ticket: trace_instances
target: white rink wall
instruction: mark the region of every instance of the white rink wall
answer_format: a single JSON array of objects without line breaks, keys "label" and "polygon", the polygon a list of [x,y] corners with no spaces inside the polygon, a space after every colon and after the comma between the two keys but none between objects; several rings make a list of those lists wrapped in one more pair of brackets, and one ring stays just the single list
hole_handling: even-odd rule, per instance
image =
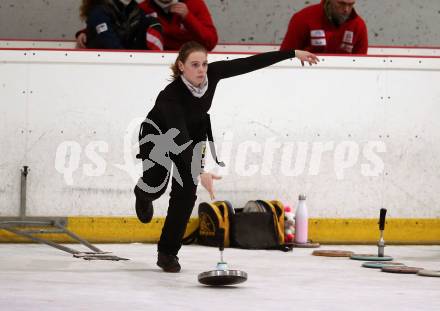
[{"label": "white rink wall", "polygon": [[[216,184],[217,198],[230,200],[236,208],[251,199],[279,199],[294,206],[299,193],[307,193],[310,217],[339,218],[375,218],[379,207],[385,207],[392,218],[439,218],[440,154],[439,101],[440,57],[378,57],[324,57],[317,67],[301,67],[297,61],[289,60],[256,72],[222,81],[218,87],[211,112],[213,128],[221,159],[227,163],[226,169],[214,169],[225,177]],[[0,50],[0,177],[0,216],[17,216],[19,211],[20,183],[20,169],[25,165],[29,166],[27,207],[29,216],[134,215],[134,197],[132,189],[141,173],[140,161],[136,159],[138,125],[152,106],[159,91],[168,83],[169,67],[176,55],[172,53],[141,53],[84,51]],[[169,197],[165,196],[155,203],[155,216],[165,216]],[[230,54],[209,54],[209,61],[246,56]],[[200,188],[198,202],[208,200],[207,194]],[[213,161],[208,157],[210,167]]]}]

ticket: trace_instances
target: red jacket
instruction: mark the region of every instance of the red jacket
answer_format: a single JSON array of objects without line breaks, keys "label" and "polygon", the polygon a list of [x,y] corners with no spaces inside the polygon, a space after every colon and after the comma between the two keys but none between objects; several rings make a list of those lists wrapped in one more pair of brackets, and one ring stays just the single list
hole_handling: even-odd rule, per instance
[{"label": "red jacket", "polygon": [[138,5],[147,14],[156,17],[162,25],[164,45],[164,50],[179,50],[181,46],[188,41],[196,41],[205,46],[208,50],[212,50],[216,45],[218,41],[217,32],[208,9],[203,0],[180,0],[180,2],[186,3],[189,11],[185,19],[183,20],[176,14],[167,14],[151,0],[145,0]]},{"label": "red jacket", "polygon": [[342,54],[366,54],[368,49],[368,35],[365,23],[361,17],[353,10],[351,15],[348,20],[339,26],[336,26],[330,22],[325,13],[324,6],[324,0],[320,3],[315,5],[308,6],[292,16],[287,32],[281,45],[280,50],[298,49],[305,50],[315,53]]}]

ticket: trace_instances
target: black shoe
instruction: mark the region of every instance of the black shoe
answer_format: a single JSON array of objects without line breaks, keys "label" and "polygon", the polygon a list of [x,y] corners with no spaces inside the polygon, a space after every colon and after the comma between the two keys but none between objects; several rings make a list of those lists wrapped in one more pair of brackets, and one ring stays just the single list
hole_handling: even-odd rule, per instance
[{"label": "black shoe", "polygon": [[181,269],[181,267],[178,261],[178,257],[174,255],[170,255],[163,253],[159,252],[158,255],[157,265],[162,268],[164,272],[168,272],[175,273],[179,272]]},{"label": "black shoe", "polygon": [[140,188],[136,186],[134,190],[134,191],[136,198],[135,208],[138,219],[143,223],[147,223],[151,222],[153,215],[154,211],[152,201],[148,200],[143,192]]}]

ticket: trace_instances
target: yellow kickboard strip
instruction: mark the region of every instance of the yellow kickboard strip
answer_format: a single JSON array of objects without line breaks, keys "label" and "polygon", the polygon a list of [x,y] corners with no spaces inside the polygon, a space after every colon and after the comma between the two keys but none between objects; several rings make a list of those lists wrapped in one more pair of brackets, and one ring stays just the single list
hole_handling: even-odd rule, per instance
[{"label": "yellow kickboard strip", "polygon": [[[142,224],[134,217],[68,217],[67,228],[81,237],[92,243],[122,243],[145,242],[156,243],[159,239],[162,227],[164,223],[164,218],[154,218],[150,224]],[[376,244],[379,238],[378,219],[330,219],[318,218],[309,220],[309,240],[325,244]],[[384,237],[387,244],[440,244],[440,219],[388,219],[385,226]],[[25,238],[21,238],[0,228],[0,242],[30,242]],[[40,234],[41,237],[58,242],[73,242],[70,238],[61,234]],[[192,218],[188,225],[185,236],[194,231],[198,225],[198,218]]]},{"label": "yellow kickboard strip", "polygon": [[[378,225],[378,219],[309,219],[309,236],[311,240],[326,244],[375,244],[379,239],[380,232]],[[387,244],[440,244],[440,219],[394,219],[387,219],[384,232],[384,239]]]},{"label": "yellow kickboard strip", "polygon": [[[159,240],[165,218],[154,218],[150,223],[146,224],[140,223],[136,217],[67,217],[67,229],[84,239],[92,243],[120,243],[149,242],[153,243]],[[7,231],[0,229],[0,242],[30,242],[27,238],[21,237]],[[61,243],[75,242],[72,239],[64,234],[39,234],[35,236]],[[184,236],[186,236],[194,231],[198,226],[198,218],[192,218],[189,222]]]}]

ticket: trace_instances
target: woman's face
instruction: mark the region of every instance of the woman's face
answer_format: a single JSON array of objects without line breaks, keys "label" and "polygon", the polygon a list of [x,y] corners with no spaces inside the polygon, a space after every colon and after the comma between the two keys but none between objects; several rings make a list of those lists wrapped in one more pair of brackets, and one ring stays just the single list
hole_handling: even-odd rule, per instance
[{"label": "woman's face", "polygon": [[195,51],[190,53],[185,62],[183,63],[179,61],[178,63],[179,69],[182,73],[182,74],[189,82],[195,86],[200,86],[203,81],[205,80],[208,68],[207,55],[204,51]]}]

